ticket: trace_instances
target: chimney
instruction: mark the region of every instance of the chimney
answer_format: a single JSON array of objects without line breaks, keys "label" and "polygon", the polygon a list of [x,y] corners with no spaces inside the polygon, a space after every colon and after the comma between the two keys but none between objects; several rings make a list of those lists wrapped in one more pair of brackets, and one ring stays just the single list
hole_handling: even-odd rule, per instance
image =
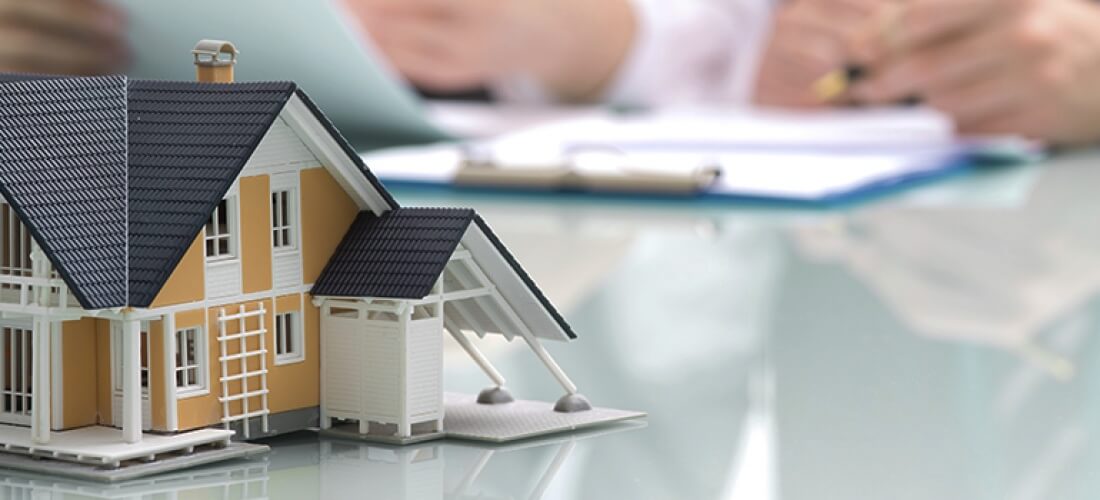
[{"label": "chimney", "polygon": [[211,83],[232,83],[234,79],[234,67],[238,52],[231,42],[216,40],[200,40],[192,51],[196,68],[197,81]]}]

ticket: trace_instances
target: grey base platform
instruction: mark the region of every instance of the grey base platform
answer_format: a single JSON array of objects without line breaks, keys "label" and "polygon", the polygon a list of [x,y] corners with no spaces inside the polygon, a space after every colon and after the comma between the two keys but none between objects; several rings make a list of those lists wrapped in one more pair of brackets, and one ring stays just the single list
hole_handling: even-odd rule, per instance
[{"label": "grey base platform", "polygon": [[323,436],[399,445],[410,444],[444,438],[451,438],[496,443],[502,443],[575,430],[621,421],[645,417],[646,413],[602,408],[596,408],[586,411],[571,413],[555,412],[553,403],[536,401],[520,400],[505,404],[487,405],[476,403],[477,395],[447,393],[444,398],[445,412],[442,432],[431,432],[417,433],[414,426],[412,437],[404,438],[393,436],[392,430],[384,428],[374,431],[380,427],[372,424],[370,434],[359,434],[357,424],[337,425],[322,431]]},{"label": "grey base platform", "polygon": [[211,463],[263,454],[269,452],[269,447],[265,445],[239,442],[233,442],[222,448],[207,446],[196,448],[193,453],[162,457],[152,462],[133,461],[124,463],[117,469],[102,468],[93,465],[46,459],[25,455],[6,453],[0,453],[0,468],[4,468],[73,479],[112,483],[180,470]]}]

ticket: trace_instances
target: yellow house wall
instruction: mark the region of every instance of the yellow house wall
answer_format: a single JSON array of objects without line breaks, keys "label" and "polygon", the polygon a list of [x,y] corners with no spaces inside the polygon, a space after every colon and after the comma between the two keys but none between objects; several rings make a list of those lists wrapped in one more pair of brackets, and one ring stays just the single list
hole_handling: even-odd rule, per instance
[{"label": "yellow house wall", "polygon": [[242,285],[244,293],[260,292],[269,290],[273,288],[272,265],[271,212],[270,179],[267,174],[241,178],[239,191],[241,231]]},{"label": "yellow house wall", "polygon": [[[209,353],[209,394],[185,398],[178,401],[178,418],[180,431],[220,424],[223,408],[218,399],[222,389],[220,383],[221,369],[218,357],[222,354],[216,338],[220,335],[218,312],[225,307],[227,314],[238,312],[241,305],[251,312],[262,304],[267,312],[263,317],[265,334],[268,396],[268,408],[273,413],[313,407],[319,405],[320,379],[319,310],[308,301],[308,295],[293,294],[277,297],[274,303],[267,299],[237,304],[231,304],[210,308],[204,315],[202,310],[176,313],[177,328],[182,329],[202,324],[206,328]],[[275,363],[274,314],[299,310],[303,315],[305,357],[303,361],[279,365]],[[241,364],[237,361],[231,361],[227,370],[228,375],[240,374]],[[250,411],[260,408],[263,403],[258,395],[248,401]],[[226,334],[239,333],[239,322],[232,321],[227,323]],[[230,393],[240,393],[243,389],[239,380],[228,383]],[[247,390],[259,389],[259,377],[249,377]],[[259,327],[259,316],[246,321],[246,328],[253,330]],[[230,342],[227,349],[229,355],[241,352],[237,342]],[[242,402],[230,402],[230,412],[237,413],[242,412]],[[250,372],[260,369],[258,360],[252,359],[247,367]],[[258,338],[251,338],[247,346],[250,350],[258,348]]]},{"label": "yellow house wall", "polygon": [[330,174],[324,168],[302,169],[300,182],[301,196],[301,216],[303,249],[303,278],[305,283],[314,283],[357,215],[359,210],[356,204]]},{"label": "yellow house wall", "polygon": [[302,294],[293,294],[276,298],[276,313],[282,313],[294,311],[300,312],[304,328],[303,333],[305,356],[303,361],[279,365],[275,365],[274,328],[271,329],[268,358],[269,375],[268,382],[271,389],[269,404],[272,412],[278,412],[319,406],[320,382],[320,358],[319,315],[316,307],[312,305],[307,296],[304,302]]},{"label": "yellow house wall", "polygon": [[[96,424],[113,425],[112,405],[113,391],[111,346],[110,321],[104,319],[84,318],[80,320],[63,323],[63,342],[62,357],[64,365],[63,378],[63,423],[65,429]],[[167,430],[167,412],[164,374],[165,366],[163,325],[161,321],[151,321],[149,328],[150,405],[153,430]]]},{"label": "yellow house wall", "polygon": [[167,430],[167,395],[165,389],[165,373],[167,361],[164,356],[165,348],[165,337],[162,321],[151,321],[149,325],[149,353],[150,357],[149,364],[149,387],[152,423],[153,430]]},{"label": "yellow house wall", "polygon": [[97,327],[95,319],[86,318],[62,323],[61,346],[63,368],[62,377],[63,396],[62,415],[63,428],[67,429],[97,424],[98,414],[98,392],[97,387],[98,365]]},{"label": "yellow house wall", "polygon": [[153,302],[151,308],[202,301],[205,297],[204,282],[205,277],[204,246],[203,234],[201,230]]},{"label": "yellow house wall", "polygon": [[[268,379],[268,407],[273,413],[318,406],[320,390],[320,322],[318,309],[312,305],[308,294],[291,294],[244,304],[251,310],[262,302],[269,313],[265,315]],[[300,213],[303,284],[309,284],[315,281],[359,212],[359,208],[323,166],[301,170],[300,175]],[[270,176],[263,174],[239,179],[242,286],[244,293],[264,293],[272,290]],[[177,400],[178,429],[182,431],[220,424],[223,410],[218,398],[221,393],[217,311],[223,307],[232,313],[240,303],[174,313],[176,330],[197,326],[204,328],[207,340],[208,380],[209,392],[203,395],[186,397]],[[205,295],[203,279],[205,262],[201,233],[192,244],[150,309],[163,306],[203,302]],[[302,311],[305,361],[275,365],[274,311]],[[163,364],[153,370],[151,380],[154,428],[166,428],[164,396]],[[110,364],[100,363],[106,379],[98,388],[100,422],[110,422]],[[163,363],[163,335],[160,322],[156,322],[152,358]],[[105,324],[97,343],[100,352],[109,352],[109,329]],[[261,400],[257,396],[249,401],[249,408],[260,408]],[[231,362],[229,374],[236,374],[239,365]],[[230,392],[240,390],[240,382],[232,382]],[[250,389],[255,389],[257,379],[249,379]],[[240,402],[234,402],[231,409],[240,410]],[[229,334],[237,331],[234,325],[229,328]]]},{"label": "yellow house wall", "polygon": [[[324,167],[315,167],[300,171],[300,220],[302,236],[303,282],[307,284],[315,281],[359,212],[359,208]],[[245,293],[263,292],[272,289],[272,268],[270,224],[270,178],[267,174],[240,178],[240,228],[242,256],[242,286]],[[200,232],[154,301],[150,308],[197,302],[204,300],[204,261],[203,238]]]},{"label": "yellow house wall", "polygon": [[208,426],[220,422],[220,407],[217,384],[219,374],[217,334],[207,328],[204,309],[179,312],[175,314],[176,329],[180,330],[192,327],[198,327],[206,329],[207,346],[209,359],[208,366],[208,377],[210,389],[208,394],[178,399],[177,406],[179,430],[186,430]]}]

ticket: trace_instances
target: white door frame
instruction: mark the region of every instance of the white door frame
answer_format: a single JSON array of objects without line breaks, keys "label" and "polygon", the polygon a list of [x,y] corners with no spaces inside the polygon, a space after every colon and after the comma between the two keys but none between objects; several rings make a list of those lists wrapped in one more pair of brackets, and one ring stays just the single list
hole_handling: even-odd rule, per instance
[{"label": "white door frame", "polygon": [[[0,352],[8,351],[9,355],[19,354],[22,359],[22,365],[16,374],[15,368],[6,355],[0,355],[0,383],[5,386],[9,376],[19,381],[18,387],[13,387],[10,391],[5,387],[0,387],[0,423],[30,426],[32,418],[32,407],[31,403],[33,396],[31,378],[34,359],[32,352],[33,338],[33,323],[29,320],[24,321],[14,320],[2,320],[0,324]],[[22,398],[23,411],[14,413],[5,410],[9,398]],[[18,342],[10,335],[18,332],[21,338]]]},{"label": "white door frame", "polygon": [[[122,321],[116,320],[110,320],[110,343],[112,422],[113,426],[122,428],[122,421],[123,396],[121,372],[122,356]],[[149,371],[147,382],[145,386],[141,388],[142,424],[142,430],[152,430],[152,418],[150,394],[150,390],[152,371]],[[144,345],[144,355],[150,369],[152,358],[151,339],[148,321],[141,321],[141,332],[146,338]]]}]

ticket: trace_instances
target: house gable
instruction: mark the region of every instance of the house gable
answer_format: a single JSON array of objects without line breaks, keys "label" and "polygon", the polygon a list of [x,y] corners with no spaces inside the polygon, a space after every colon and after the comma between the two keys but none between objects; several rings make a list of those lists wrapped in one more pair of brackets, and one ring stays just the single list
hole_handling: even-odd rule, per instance
[{"label": "house gable", "polygon": [[262,138],[296,89],[294,84],[285,82],[230,84],[211,84],[184,82],[135,81],[130,84],[129,140],[130,192],[129,218],[130,246],[129,304],[144,308],[151,304],[220,201],[224,198]]},{"label": "house gable", "polygon": [[[190,255],[185,273],[194,274],[197,268],[205,276],[201,284],[195,280],[170,278],[170,288],[163,288],[152,303],[152,307],[274,289],[281,290],[312,283],[328,260],[358,212],[381,213],[395,207],[396,203],[362,164],[358,156],[348,157],[339,137],[332,137],[323,116],[309,107],[299,93],[288,98],[288,102],[267,128],[222,197],[231,196],[237,205],[237,235],[240,246],[240,258],[218,264],[217,268],[206,265],[201,246],[202,234],[193,237],[193,245],[199,245],[198,255]],[[290,252],[272,252],[271,231],[271,202],[268,193],[278,189],[290,189],[295,211],[297,248]],[[320,228],[332,234],[316,234]]]}]

